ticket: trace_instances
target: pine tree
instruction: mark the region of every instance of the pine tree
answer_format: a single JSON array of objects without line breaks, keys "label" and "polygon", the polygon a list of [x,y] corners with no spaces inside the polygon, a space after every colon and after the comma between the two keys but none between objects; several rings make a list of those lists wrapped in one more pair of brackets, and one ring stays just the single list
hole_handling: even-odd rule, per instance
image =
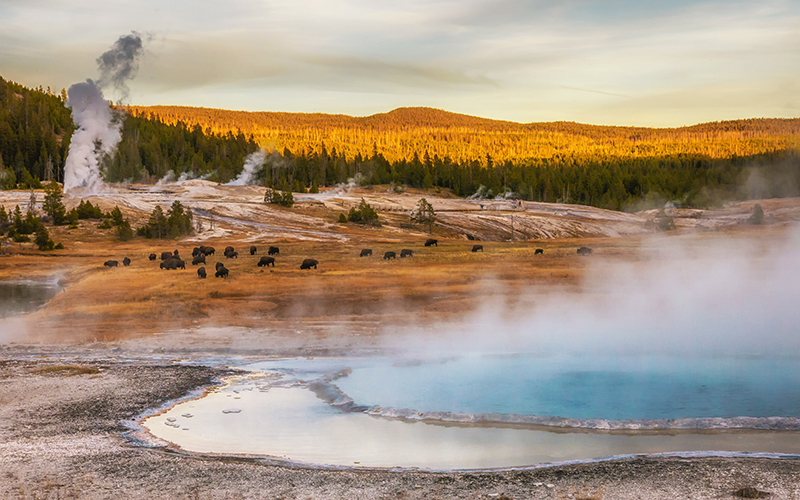
[{"label": "pine tree", "polygon": [[54,225],[62,225],[67,221],[66,214],[66,208],[62,202],[63,196],[60,185],[54,180],[49,183],[45,189],[46,193],[43,204],[43,211],[51,217]]},{"label": "pine tree", "polygon": [[432,226],[435,220],[436,215],[432,205],[424,198],[421,198],[415,210],[412,215],[412,220],[421,224],[428,224],[429,228],[429,233],[432,233]]}]

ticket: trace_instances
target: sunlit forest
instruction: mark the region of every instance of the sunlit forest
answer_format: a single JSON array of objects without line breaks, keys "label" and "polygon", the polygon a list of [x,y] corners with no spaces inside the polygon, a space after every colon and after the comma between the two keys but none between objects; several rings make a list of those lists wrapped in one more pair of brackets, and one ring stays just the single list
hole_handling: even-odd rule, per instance
[{"label": "sunlit forest", "polygon": [[[599,126],[564,122],[523,124],[479,118],[427,108],[405,108],[367,117],[337,115],[230,111],[199,108],[158,106],[117,108],[122,120],[122,140],[114,153],[103,159],[104,178],[110,182],[155,182],[163,179],[200,178],[226,183],[238,176],[248,155],[263,147],[269,154],[253,181],[282,191],[307,192],[338,184],[387,185],[396,190],[411,187],[450,192],[460,197],[506,197],[537,201],[574,203],[614,209],[633,210],[670,203],[687,206],[711,206],[730,200],[800,196],[800,119],[752,119],[710,123],[671,129]],[[0,189],[40,187],[40,181],[61,180],[73,127],[70,110],[64,106],[65,91],[27,88],[0,78]]]}]

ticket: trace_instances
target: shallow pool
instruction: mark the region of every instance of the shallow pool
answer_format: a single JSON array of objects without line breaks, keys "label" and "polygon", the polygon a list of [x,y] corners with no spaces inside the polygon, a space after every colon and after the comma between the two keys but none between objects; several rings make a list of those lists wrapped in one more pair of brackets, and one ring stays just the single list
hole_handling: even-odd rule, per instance
[{"label": "shallow pool", "polygon": [[10,280],[8,281],[0,281],[0,318],[7,317],[32,311],[43,305],[63,289],[56,280],[48,280],[44,281],[34,280]]},{"label": "shallow pool", "polygon": [[797,359],[720,358],[674,359],[658,357],[608,358],[477,355],[429,359],[354,358],[282,359],[253,364],[251,375],[235,378],[200,399],[182,403],[143,422],[152,434],[192,452],[257,455],[322,466],[419,468],[437,470],[516,467],[639,453],[716,452],[800,453],[799,367]]}]

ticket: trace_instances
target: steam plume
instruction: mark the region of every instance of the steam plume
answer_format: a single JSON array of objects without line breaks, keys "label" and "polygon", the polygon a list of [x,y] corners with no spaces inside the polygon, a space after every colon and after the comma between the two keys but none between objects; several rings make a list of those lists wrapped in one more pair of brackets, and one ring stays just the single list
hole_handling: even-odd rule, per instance
[{"label": "steam plume", "polygon": [[238,177],[225,185],[231,186],[241,186],[250,184],[255,173],[264,163],[266,160],[266,152],[262,149],[261,149],[249,155],[246,159],[242,171]]},{"label": "steam plume", "polygon": [[69,87],[66,106],[72,110],[73,118],[77,128],[72,137],[69,151],[65,166],[64,192],[79,187],[86,187],[95,192],[103,183],[100,163],[103,157],[112,154],[121,138],[121,116],[114,113],[109,102],[103,96],[102,88],[112,85],[121,95],[123,100],[127,99],[129,90],[125,82],[134,77],[138,67],[136,59],[142,51],[142,41],[139,35],[134,32],[119,38],[111,49],[97,59],[101,78],[96,82],[90,79]]}]

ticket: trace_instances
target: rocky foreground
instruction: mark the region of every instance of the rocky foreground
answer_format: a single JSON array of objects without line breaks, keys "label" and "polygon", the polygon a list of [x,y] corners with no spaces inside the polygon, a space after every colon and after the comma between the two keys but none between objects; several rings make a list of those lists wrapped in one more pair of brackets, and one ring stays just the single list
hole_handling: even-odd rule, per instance
[{"label": "rocky foreground", "polygon": [[172,365],[164,358],[128,359],[123,361],[112,356],[60,359],[52,353],[42,357],[7,346],[0,356],[0,498],[331,498],[497,498],[610,499],[691,498],[695,499],[744,498],[800,498],[800,460],[773,460],[757,458],[708,458],[696,459],[639,457],[615,461],[497,472],[445,473],[401,472],[378,470],[325,470],[279,466],[265,460],[184,455],[144,445],[129,435],[135,417],[219,380],[230,369]]}]

